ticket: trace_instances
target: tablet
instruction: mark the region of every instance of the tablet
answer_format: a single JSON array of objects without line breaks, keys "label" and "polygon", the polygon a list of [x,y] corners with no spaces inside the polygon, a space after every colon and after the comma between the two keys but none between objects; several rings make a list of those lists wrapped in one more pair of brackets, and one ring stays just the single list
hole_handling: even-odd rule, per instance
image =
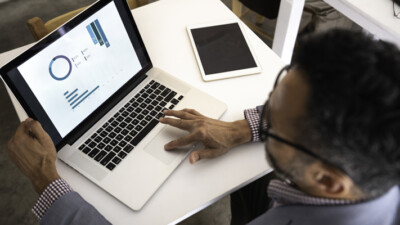
[{"label": "tablet", "polygon": [[223,22],[190,26],[187,27],[188,33],[203,80],[208,81],[252,74],[260,73],[261,69],[244,31],[239,23],[235,21],[229,21],[227,22]]}]

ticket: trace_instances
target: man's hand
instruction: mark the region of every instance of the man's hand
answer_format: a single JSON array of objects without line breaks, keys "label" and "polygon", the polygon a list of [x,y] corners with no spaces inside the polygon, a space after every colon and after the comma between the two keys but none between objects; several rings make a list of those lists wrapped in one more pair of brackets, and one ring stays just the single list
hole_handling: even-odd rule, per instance
[{"label": "man's hand", "polygon": [[203,143],[205,147],[205,149],[192,152],[189,158],[190,162],[193,163],[203,158],[213,158],[221,155],[227,152],[232,148],[237,145],[251,141],[251,133],[249,125],[247,121],[243,120],[232,122],[225,122],[209,118],[202,115],[198,112],[192,109],[184,109],[179,111],[169,110],[164,111],[165,115],[179,118],[180,119],[166,118],[160,118],[160,122],[166,124],[188,131],[189,134],[176,140],[170,142],[165,145],[165,149],[169,150],[191,144],[199,141]]},{"label": "man's hand", "polygon": [[53,181],[60,178],[55,167],[56,153],[55,147],[50,137],[43,129],[39,122],[33,120],[29,118],[21,123],[15,134],[8,143],[9,155],[11,159],[23,173],[25,175],[30,179],[36,191],[41,194],[48,185]]}]

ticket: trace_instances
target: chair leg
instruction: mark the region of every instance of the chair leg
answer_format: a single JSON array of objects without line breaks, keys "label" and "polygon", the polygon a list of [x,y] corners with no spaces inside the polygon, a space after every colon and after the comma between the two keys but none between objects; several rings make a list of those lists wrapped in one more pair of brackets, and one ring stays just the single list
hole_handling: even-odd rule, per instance
[{"label": "chair leg", "polygon": [[35,40],[36,41],[40,40],[43,37],[48,33],[43,21],[43,20],[38,17],[33,17],[35,18],[32,18],[27,21],[27,25],[31,33]]}]

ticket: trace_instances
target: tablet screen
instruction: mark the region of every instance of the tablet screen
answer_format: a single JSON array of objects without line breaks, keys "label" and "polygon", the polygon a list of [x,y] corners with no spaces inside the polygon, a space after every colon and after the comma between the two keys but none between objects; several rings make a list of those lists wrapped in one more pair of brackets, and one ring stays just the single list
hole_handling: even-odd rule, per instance
[{"label": "tablet screen", "polygon": [[257,67],[257,65],[242,33],[238,23],[227,24],[191,29],[191,32],[205,75],[215,74],[232,71],[252,68]]}]

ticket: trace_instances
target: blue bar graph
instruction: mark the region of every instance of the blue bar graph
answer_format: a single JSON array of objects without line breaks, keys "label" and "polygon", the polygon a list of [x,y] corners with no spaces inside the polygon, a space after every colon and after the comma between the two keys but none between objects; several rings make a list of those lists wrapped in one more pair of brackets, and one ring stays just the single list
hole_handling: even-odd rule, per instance
[{"label": "blue bar graph", "polygon": [[74,109],[76,107],[88,97],[100,87],[98,86],[95,88],[90,92],[83,98],[74,106],[71,108]]},{"label": "blue bar graph", "polygon": [[74,89],[74,91],[70,92],[68,91],[64,92],[64,96],[66,96],[66,99],[69,105],[74,109],[87,98],[96,91],[99,87],[100,86],[96,86],[94,89],[89,92],[90,91],[86,90],[81,94],[78,93],[78,88]]},{"label": "blue bar graph", "polygon": [[100,46],[106,45],[106,48],[110,47],[110,44],[100,23],[98,19],[96,19],[88,25],[86,27],[92,40],[95,46],[98,42]]},{"label": "blue bar graph", "polygon": [[94,22],[101,36],[101,37],[103,40],[107,48],[110,46],[110,45],[106,36],[104,33],[104,32],[97,18]]},{"label": "blue bar graph", "polygon": [[78,89],[76,89],[66,97],[67,99],[71,97],[74,93],[78,91]]},{"label": "blue bar graph", "polygon": [[98,42],[96,37],[95,34],[94,34],[92,29],[90,25],[87,25],[86,27],[91,37],[94,44],[96,45]]}]

